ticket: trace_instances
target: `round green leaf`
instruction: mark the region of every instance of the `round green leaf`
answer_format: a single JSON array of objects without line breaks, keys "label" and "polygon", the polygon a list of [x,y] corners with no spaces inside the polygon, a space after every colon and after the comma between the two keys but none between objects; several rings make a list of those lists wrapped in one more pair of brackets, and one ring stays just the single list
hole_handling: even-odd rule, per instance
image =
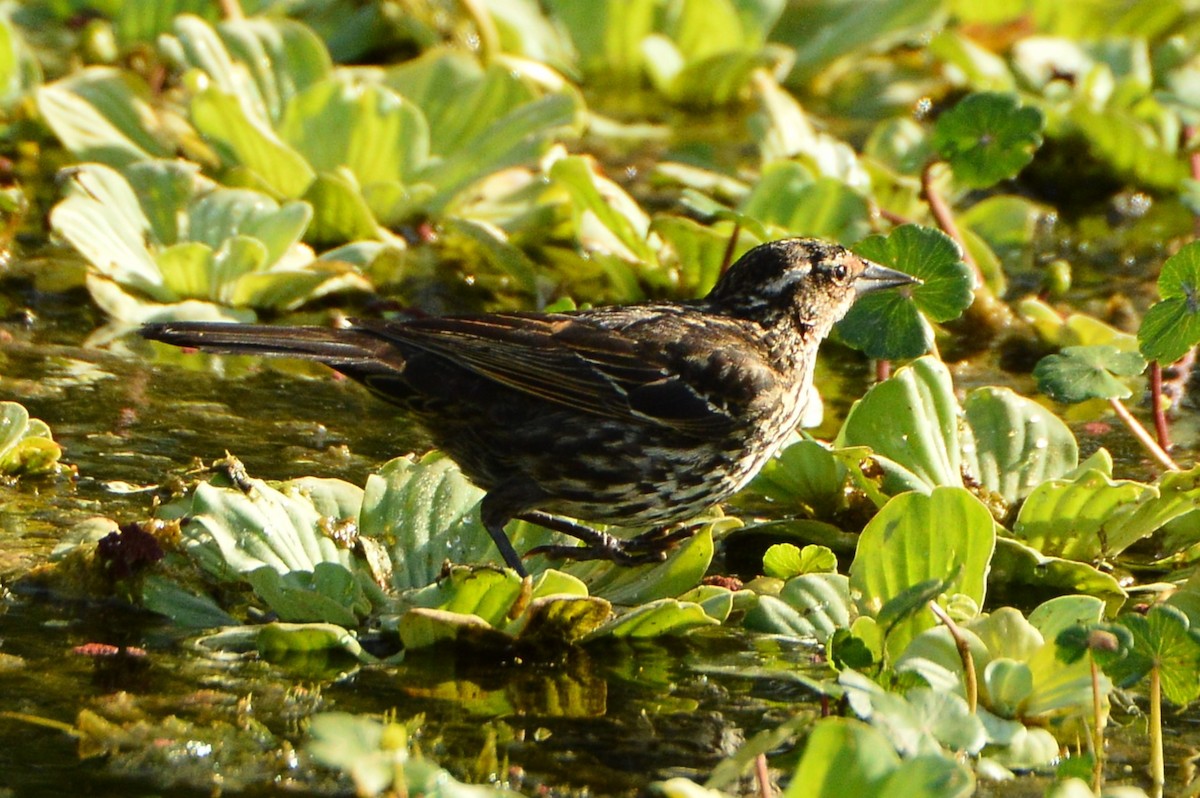
[{"label": "round green leaf", "polygon": [[1095,398],[1105,399],[1129,397],[1132,392],[1117,376],[1130,377],[1140,374],[1146,365],[1142,357],[1136,353],[1120,351],[1112,345],[1069,346],[1057,354],[1047,356],[1038,363],[1033,372],[1039,390],[1057,401],[1068,403],[1076,403]]},{"label": "round green leaf", "polygon": [[1161,301],[1148,310],[1138,334],[1139,348],[1146,358],[1169,364],[1180,358],[1191,348],[1200,343],[1200,242],[1192,242],[1166,261],[1159,276],[1158,285]]},{"label": "round green leaf", "polygon": [[1017,97],[1011,94],[985,92],[970,95],[939,117],[933,133],[933,144],[938,153],[949,162],[958,181],[972,188],[985,188],[1005,179],[1013,177],[1031,161],[1042,140],[1043,116],[1036,108],[1020,106]]},{"label": "round green leaf", "polygon": [[956,318],[970,305],[973,298],[973,277],[956,244],[940,231],[915,225],[903,225],[885,236],[872,236],[856,244],[852,249],[861,256],[920,278],[924,284],[902,291],[886,291],[869,294],[858,301],[838,326],[838,333],[844,340],[872,357],[892,359],[914,357],[926,352],[933,343],[933,331],[926,319],[941,322]]},{"label": "round green leaf", "polygon": [[1103,666],[1106,673],[1121,686],[1130,686],[1146,675],[1153,668],[1159,669],[1163,694],[1166,699],[1180,706],[1186,705],[1200,696],[1200,684],[1195,675],[1200,668],[1200,635],[1191,629],[1187,616],[1173,606],[1160,604],[1152,607],[1147,614],[1125,613],[1116,620],[1133,634],[1133,648],[1127,655]]}]

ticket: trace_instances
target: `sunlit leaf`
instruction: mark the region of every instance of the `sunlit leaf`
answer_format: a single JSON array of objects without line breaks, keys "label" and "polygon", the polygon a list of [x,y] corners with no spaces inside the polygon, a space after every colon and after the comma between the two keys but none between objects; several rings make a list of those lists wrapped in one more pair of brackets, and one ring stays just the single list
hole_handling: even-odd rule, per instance
[{"label": "sunlit leaf", "polygon": [[81,161],[95,161],[119,168],[141,160],[171,156],[174,144],[151,104],[149,90],[143,82],[129,73],[106,67],[89,67],[37,90],[37,99],[40,112],[65,147]]},{"label": "sunlit leaf", "polygon": [[[850,572],[851,588],[864,612],[875,615],[894,597],[927,580],[952,579],[946,591],[965,594],[981,606],[986,592],[986,579],[995,542],[995,524],[986,507],[963,488],[938,487],[929,494],[907,493],[894,497],[871,521],[863,531]],[[922,613],[905,620],[888,637],[888,650],[897,653],[919,632],[934,625],[935,620],[931,613]]]},{"label": "sunlit leaf", "polygon": [[962,459],[958,435],[961,413],[947,367],[935,358],[925,357],[900,370],[891,378],[875,386],[852,406],[836,442],[839,447],[864,445],[906,469],[929,488],[940,485],[962,486]]},{"label": "sunlit leaf", "polygon": [[57,473],[60,468],[59,461],[62,451],[61,446],[53,441],[50,428],[39,419],[31,418],[24,406],[16,402],[2,401],[0,405],[0,475],[9,476],[29,475],[33,476]]},{"label": "sunlit leaf", "polygon": [[282,574],[271,566],[263,566],[244,575],[255,592],[280,619],[290,622],[324,622],[352,628],[371,610],[371,604],[353,574],[339,563],[323,562],[317,564],[312,571],[292,571]]},{"label": "sunlit leaf", "polygon": [[1047,480],[1061,477],[1076,467],[1078,460],[1078,445],[1068,426],[1043,406],[1006,388],[982,387],[969,392],[963,406],[966,425],[971,441],[963,447],[964,469],[983,487],[1001,496],[1013,505]]},{"label": "sunlit leaf", "polygon": [[366,187],[377,182],[406,182],[428,163],[430,143],[428,126],[421,112],[410,102],[383,86],[351,83],[339,80],[326,80],[309,87],[290,102],[278,128],[280,136],[300,153],[314,170],[328,172],[344,166],[354,175],[360,186]]},{"label": "sunlit leaf", "polygon": [[785,506],[799,505],[811,509],[814,515],[823,518],[830,516],[845,503],[844,489],[847,478],[847,469],[826,447],[814,441],[802,440],[786,447],[767,463],[746,490],[766,497]]},{"label": "sunlit leaf", "polygon": [[466,479],[452,461],[442,455],[430,455],[418,461],[404,458],[393,459],[369,477],[365,487],[362,513],[359,523],[361,534],[392,542],[395,587],[401,589],[426,586],[440,575],[444,559],[462,563],[494,562],[499,560],[498,552],[478,518],[477,506],[484,494]]},{"label": "sunlit leaf", "polygon": [[1165,262],[1159,276],[1158,287],[1161,300],[1148,310],[1138,333],[1139,348],[1146,358],[1169,364],[1180,358],[1191,348],[1200,343],[1200,242],[1194,242],[1187,245]]},{"label": "sunlit leaf", "polygon": [[283,141],[265,122],[248,114],[235,96],[211,87],[196,94],[191,102],[191,116],[198,130],[217,146],[231,165],[240,164],[249,169],[279,196],[293,199],[302,196],[315,177],[315,171],[298,152]]},{"label": "sunlit leaf", "polygon": [[786,579],[806,573],[830,573],[837,571],[837,559],[833,551],[824,546],[812,545],[806,546],[802,549],[791,544],[776,544],[768,549],[763,558],[764,574],[775,578]]},{"label": "sunlit leaf", "polygon": [[882,788],[901,765],[901,761],[886,734],[860,721],[833,717],[815,724],[809,736],[801,759],[784,798],[832,798],[849,795],[868,797],[887,795]]},{"label": "sunlit leaf", "polygon": [[593,636],[603,635],[618,638],[643,639],[682,634],[694,629],[717,625],[717,621],[709,616],[699,604],[687,603],[672,599],[660,599],[639,606],[619,616],[595,632]]},{"label": "sunlit leaf", "polygon": [[[335,542],[326,532],[330,519],[322,516],[306,493],[286,483],[277,488],[247,476],[246,484],[253,487],[249,492],[236,487],[221,487],[205,482],[198,485],[183,510],[187,520],[182,526],[183,545],[201,567],[217,579],[229,579],[267,565],[282,574],[298,571],[313,572],[319,563],[328,562],[351,568],[350,553]],[[344,483],[338,483],[338,490],[359,490]]]},{"label": "sunlit leaf", "polygon": [[747,613],[743,623],[746,628],[760,632],[810,638],[814,638],[823,643],[837,630],[849,626],[851,614],[851,603],[848,580],[845,576],[834,573],[811,573],[794,577],[788,581],[778,596],[760,595],[755,605]]},{"label": "sunlit leaf", "polygon": [[997,541],[997,548],[993,563],[992,577],[1002,583],[1027,586],[1033,589],[1084,593],[1101,598],[1110,603],[1113,611],[1122,604],[1127,594],[1116,578],[1090,564],[1041,554],[1037,549],[1015,540],[1001,537]]}]

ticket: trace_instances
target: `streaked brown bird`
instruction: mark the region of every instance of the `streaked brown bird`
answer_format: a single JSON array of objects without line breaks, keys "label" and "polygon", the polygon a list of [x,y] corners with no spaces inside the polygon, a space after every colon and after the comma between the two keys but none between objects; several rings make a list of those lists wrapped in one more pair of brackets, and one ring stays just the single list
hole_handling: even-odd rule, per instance
[{"label": "streaked brown bird", "polygon": [[[323,362],[406,410],[485,493],[480,516],[506,563],[523,576],[526,570],[503,528],[512,518],[522,519],[576,537],[586,545],[540,549],[550,555],[633,563],[661,559],[666,545],[676,539],[664,527],[690,519],[745,486],[798,424],[810,391],[818,346],[859,295],[875,290],[919,282],[912,277],[863,259],[839,245],[796,237],[758,246],[737,260],[704,299],[677,303],[655,302],[566,313],[511,313],[398,321],[358,320],[338,328],[176,322],[145,325],[144,337],[215,352],[295,357]],[[623,526],[660,528],[630,540],[622,540],[563,517]]]}]

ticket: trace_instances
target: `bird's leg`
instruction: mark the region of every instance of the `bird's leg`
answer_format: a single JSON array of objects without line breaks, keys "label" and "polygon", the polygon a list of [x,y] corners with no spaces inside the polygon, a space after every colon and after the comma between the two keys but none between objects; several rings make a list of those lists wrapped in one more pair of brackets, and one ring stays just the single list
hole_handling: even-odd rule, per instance
[{"label": "bird's leg", "polygon": [[506,507],[496,505],[503,503],[501,497],[496,492],[489,492],[484,498],[481,504],[480,512],[481,520],[487,530],[506,565],[514,570],[524,579],[528,574],[522,563],[521,559],[504,530],[505,524],[515,516]]},{"label": "bird's leg", "polygon": [[666,550],[679,538],[659,535],[658,543],[663,545],[651,546],[647,534],[629,541],[624,541],[606,533],[572,521],[540,511],[533,510],[518,514],[516,518],[571,536],[583,542],[584,546],[555,545],[539,546],[529,551],[526,556],[538,554],[552,558],[576,560],[605,560],[627,565],[661,562],[665,559]]}]

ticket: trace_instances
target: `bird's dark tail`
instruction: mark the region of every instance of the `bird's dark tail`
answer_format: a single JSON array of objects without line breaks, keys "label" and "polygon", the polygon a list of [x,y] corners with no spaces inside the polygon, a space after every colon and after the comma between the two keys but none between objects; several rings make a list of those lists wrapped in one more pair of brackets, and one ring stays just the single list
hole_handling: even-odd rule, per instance
[{"label": "bird's dark tail", "polygon": [[380,364],[380,360],[395,360],[395,353],[389,358],[384,355],[388,345],[377,336],[350,328],[333,328],[204,322],[167,322],[142,325],[141,335],[145,338],[184,347],[194,347],[208,352],[297,358],[318,361],[343,371],[352,372],[369,363]]}]

